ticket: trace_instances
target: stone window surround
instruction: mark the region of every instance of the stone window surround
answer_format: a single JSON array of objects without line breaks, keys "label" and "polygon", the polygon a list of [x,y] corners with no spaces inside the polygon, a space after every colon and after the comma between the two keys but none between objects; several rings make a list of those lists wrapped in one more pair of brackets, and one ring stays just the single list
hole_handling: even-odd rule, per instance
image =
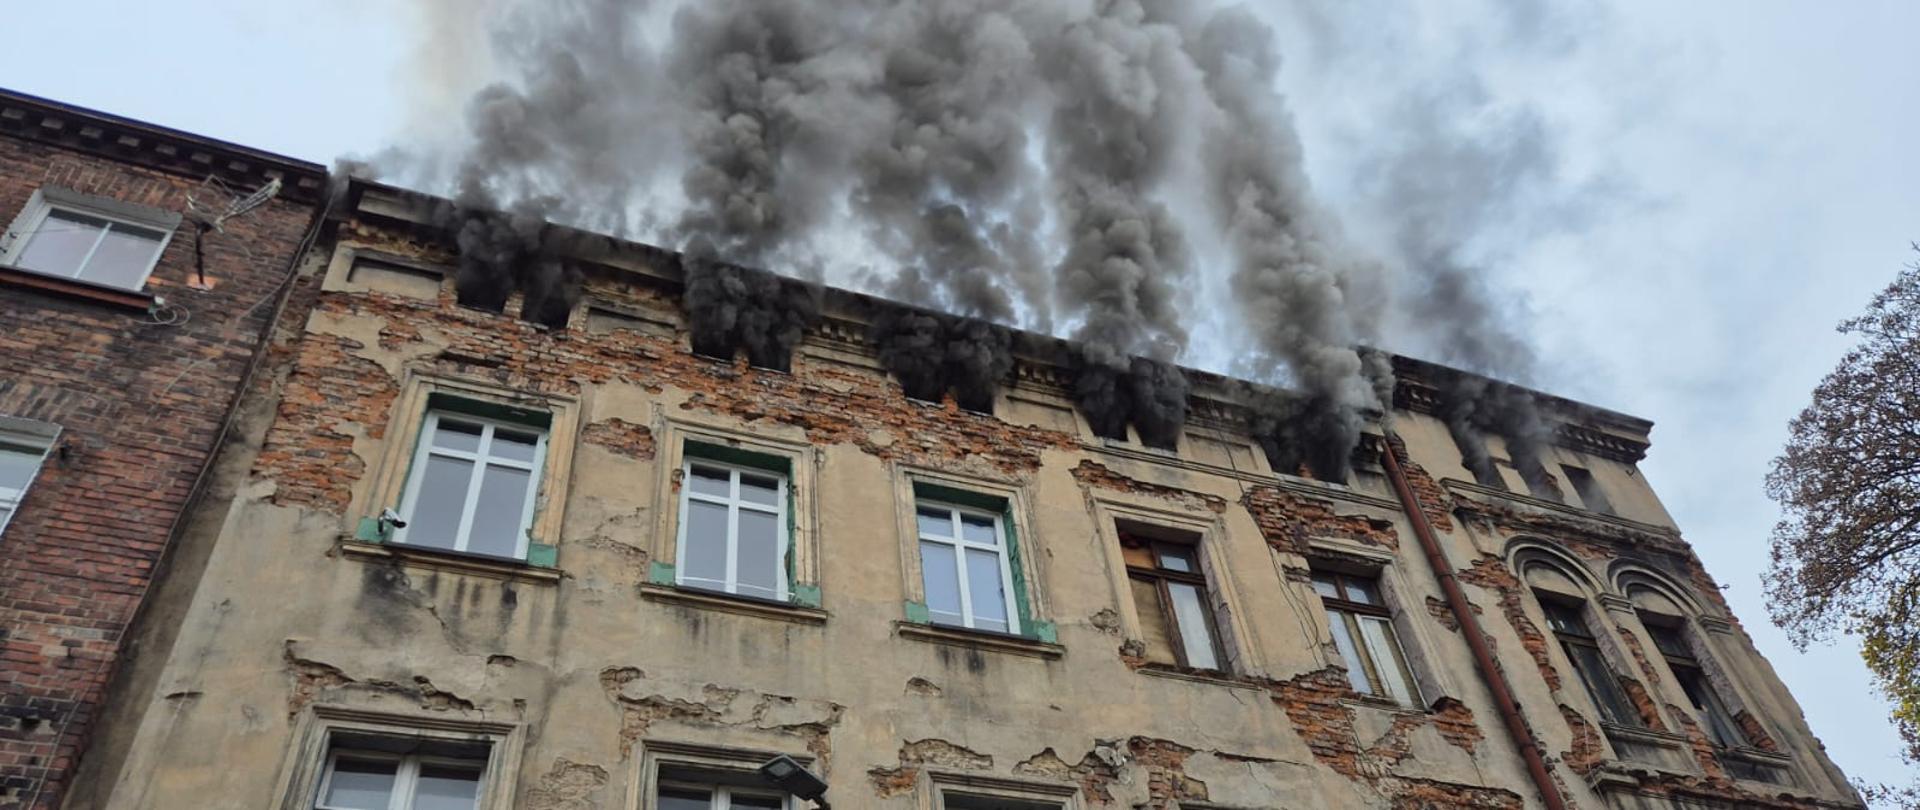
[{"label": "stone window surround", "polygon": [[[628,780],[629,801],[624,806],[632,806],[639,810],[657,810],[658,802],[657,793],[663,780],[661,774],[664,769],[670,774],[664,781],[677,781],[671,772],[679,770],[734,773],[750,780],[760,766],[776,756],[786,755],[810,770],[815,767],[815,759],[808,751],[798,749],[790,750],[759,749],[660,739],[641,739],[636,746],[638,755],[633,757]],[[826,797],[830,802],[833,797],[831,788]]]},{"label": "stone window surround", "polygon": [[[579,424],[579,401],[569,396],[524,392],[487,381],[408,369],[404,374],[374,470],[355,499],[349,514],[359,518],[353,537],[362,542],[380,544],[387,540],[377,526],[377,516],[386,508],[398,510],[433,396],[451,397],[488,405],[545,411],[549,417],[546,445],[525,565],[548,568],[557,567],[557,550]],[[396,551],[404,550],[411,558],[464,557],[459,552],[388,545]]]},{"label": "stone window surround", "polygon": [[1084,805],[1077,785],[1013,779],[979,774],[927,769],[918,777],[914,794],[913,810],[945,810],[948,792],[1048,805],[1066,810],[1082,810]]},{"label": "stone window surround", "polygon": [[[1027,496],[1025,484],[895,462],[893,478],[897,547],[900,555],[906,620],[899,625],[904,635],[924,635],[910,632],[910,628],[928,627],[947,640],[969,637],[1006,640],[1016,643],[1035,641],[1048,645],[1058,644],[1041,571],[1039,567],[1031,499]],[[932,625],[924,620],[926,602],[921,568],[916,513],[919,485],[927,485],[1003,501],[1006,505],[1002,520],[1013,529],[1015,547],[1010,561],[1016,593],[1016,610],[1024,610],[1019,634],[1003,634]]]},{"label": "stone window surround", "polygon": [[453,743],[485,743],[488,747],[488,761],[483,773],[479,810],[509,810],[512,806],[526,729],[522,724],[454,718],[443,714],[421,714],[378,711],[334,704],[312,704],[298,717],[283,767],[276,806],[282,810],[304,810],[311,808],[336,737],[352,735]]},{"label": "stone window surround", "polygon": [[[1444,698],[1465,703],[1463,693],[1440,656],[1434,652],[1439,649],[1426,606],[1417,600],[1424,594],[1438,591],[1437,586],[1426,590],[1415,589],[1407,580],[1407,575],[1395,552],[1340,538],[1318,537],[1308,539],[1308,565],[1334,563],[1333,568],[1363,567],[1376,578],[1383,600],[1391,614],[1391,625],[1424,706],[1399,708],[1404,710],[1429,711],[1434,704]],[[1286,583],[1295,600],[1308,607],[1307,613],[1322,644],[1331,644],[1332,632],[1319,597],[1310,580]],[[1371,699],[1365,699],[1366,705],[1388,707]],[[1325,663],[1336,663],[1337,653]]]},{"label": "stone window surround", "polygon": [[680,479],[688,461],[688,441],[788,460],[786,475],[790,564],[787,606],[816,611],[821,605],[817,470],[821,458],[816,448],[805,441],[778,438],[715,424],[662,415],[655,421],[657,451],[652,536],[648,542],[650,595],[677,598],[668,594],[698,595],[702,607],[732,603],[764,605],[778,612],[784,605],[720,592],[679,588],[676,579],[680,515]]},{"label": "stone window surround", "polygon": [[1209,512],[1202,514],[1171,509],[1144,496],[1131,498],[1123,493],[1101,493],[1094,497],[1093,514],[1108,564],[1108,575],[1125,640],[1140,640],[1143,635],[1143,626],[1131,593],[1120,540],[1119,524],[1124,522],[1165,528],[1195,536],[1200,568],[1212,598],[1219,646],[1224,654],[1223,674],[1242,677],[1263,675],[1268,668],[1248,640],[1254,638],[1245,625],[1239,587],[1232,576],[1235,567],[1224,562],[1228,555],[1221,541],[1226,535],[1223,516]]}]

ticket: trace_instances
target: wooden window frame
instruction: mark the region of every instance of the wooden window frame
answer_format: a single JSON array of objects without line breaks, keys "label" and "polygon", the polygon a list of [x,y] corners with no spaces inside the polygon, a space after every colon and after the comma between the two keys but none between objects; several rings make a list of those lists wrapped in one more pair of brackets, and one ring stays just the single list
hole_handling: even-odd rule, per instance
[{"label": "wooden window frame", "polygon": [[[1213,591],[1201,563],[1197,544],[1170,541],[1148,537],[1120,528],[1118,532],[1122,546],[1144,546],[1153,559],[1156,567],[1149,569],[1130,564],[1125,565],[1128,579],[1151,582],[1157,591],[1162,619],[1172,636],[1171,644],[1176,664],[1182,668],[1227,673],[1229,660],[1213,608]],[[1199,590],[1206,633],[1217,666],[1211,667],[1196,667],[1189,659],[1184,630],[1174,609],[1170,584],[1176,582],[1191,585]],[[1188,560],[1194,570],[1185,572],[1165,568],[1161,561],[1163,548],[1177,549]]]},{"label": "wooden window frame", "polygon": [[[1560,645],[1563,654],[1591,700],[1609,724],[1637,729],[1646,729],[1646,721],[1632,704],[1620,682],[1622,677],[1612,669],[1587,616],[1587,602],[1536,590],[1535,597],[1540,605],[1550,631]],[[1554,619],[1555,611],[1568,611],[1578,622],[1580,632],[1564,629]],[[1605,671],[1592,674],[1582,663],[1583,658],[1574,652],[1575,646],[1587,650]],[[1602,695],[1603,688],[1595,682],[1600,675],[1609,680],[1599,681],[1608,685],[1607,694]]]},{"label": "wooden window frame", "polygon": [[[495,465],[528,472],[529,476],[521,520],[512,559],[524,561],[527,557],[545,468],[549,434],[548,428],[473,415],[445,409],[433,409],[426,412],[416,442],[414,456],[398,510],[403,520],[412,523],[429,458],[435,455],[469,461],[474,465],[455,535],[455,546],[449,549],[432,546],[415,547],[482,556],[497,556],[470,551],[472,525],[487,467]],[[482,426],[479,448],[471,452],[433,447],[433,439],[443,416],[458,421]],[[493,455],[489,452],[494,432],[503,428],[509,431],[537,434],[533,461],[526,462]],[[409,528],[395,528],[393,542],[406,546]]]},{"label": "wooden window frame", "polygon": [[[1358,574],[1345,571],[1315,568],[1310,575],[1316,584],[1327,579],[1337,593],[1333,597],[1314,590],[1326,612],[1340,616],[1361,658],[1362,672],[1370,684],[1376,684],[1381,692],[1354,690],[1367,699],[1382,701],[1409,708],[1422,706],[1422,691],[1395,624],[1392,610],[1387,606],[1379,574]],[[1387,641],[1392,647],[1388,651],[1399,674],[1400,681],[1408,693],[1404,701],[1392,694],[1392,689],[1380,671],[1380,664],[1366,637],[1359,616],[1378,620],[1388,634]],[[1377,604],[1351,599],[1348,580],[1363,580],[1369,582],[1377,598]]]},{"label": "wooden window frame", "polygon": [[[788,476],[778,471],[752,466],[713,460],[696,455],[683,455],[675,556],[675,586],[722,593],[745,598],[769,598],[739,592],[738,568],[739,560],[739,514],[742,510],[774,515],[776,522],[777,575],[774,601],[785,602],[791,598],[788,558],[792,552],[789,513],[790,485]],[[689,581],[686,566],[689,521],[687,517],[692,500],[728,508],[728,519],[726,546],[727,571],[721,589]],[[725,497],[694,493],[691,482],[695,466],[728,472],[729,495]],[[776,485],[776,503],[770,506],[746,501],[740,497],[741,475],[775,479]]]}]

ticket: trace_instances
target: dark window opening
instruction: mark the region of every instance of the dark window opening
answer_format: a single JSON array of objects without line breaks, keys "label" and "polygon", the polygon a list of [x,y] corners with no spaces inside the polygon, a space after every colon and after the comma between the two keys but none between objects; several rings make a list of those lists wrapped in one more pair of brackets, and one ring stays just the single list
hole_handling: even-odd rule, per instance
[{"label": "dark window opening", "polygon": [[1703,729],[1714,744],[1720,747],[1747,746],[1749,742],[1716,692],[1686,639],[1678,619],[1642,614],[1642,622],[1693,707]]},{"label": "dark window opening", "polygon": [[1225,659],[1208,583],[1200,565],[1196,544],[1152,539],[1122,527],[1120,534],[1122,552],[1145,641],[1147,658],[1193,669],[1225,671]]},{"label": "dark window opening", "polygon": [[1590,471],[1582,468],[1563,464],[1562,471],[1587,510],[1603,514],[1614,514],[1614,509]]},{"label": "dark window opening", "polygon": [[1605,721],[1619,726],[1644,727],[1644,721],[1628,700],[1617,676],[1607,663],[1584,617],[1585,607],[1583,602],[1542,592],[1535,592],[1551,629],[1585,689],[1602,714]]}]

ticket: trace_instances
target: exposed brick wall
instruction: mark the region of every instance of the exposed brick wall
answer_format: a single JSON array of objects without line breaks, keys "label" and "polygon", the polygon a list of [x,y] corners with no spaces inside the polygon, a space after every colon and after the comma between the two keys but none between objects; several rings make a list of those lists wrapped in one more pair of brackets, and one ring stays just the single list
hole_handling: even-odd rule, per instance
[{"label": "exposed brick wall", "polygon": [[1118,491],[1149,495],[1198,506],[1217,513],[1225,512],[1227,501],[1218,496],[1137,480],[1120,474],[1091,459],[1086,459],[1070,471],[1075,479],[1086,485]]},{"label": "exposed brick wall", "polygon": [[1330,501],[1299,497],[1277,487],[1262,485],[1248,488],[1242,500],[1269,544],[1275,549],[1294,554],[1306,555],[1310,552],[1309,543],[1313,537],[1330,537],[1346,539],[1388,549],[1398,549],[1398,534],[1391,522],[1361,515],[1340,515]]},{"label": "exposed brick wall", "polygon": [[630,423],[618,417],[590,424],[582,431],[581,438],[583,442],[604,448],[617,454],[638,460],[654,458],[655,452],[655,440],[648,426]]},{"label": "exposed brick wall", "polygon": [[[1460,580],[1488,589],[1498,594],[1501,611],[1520,639],[1523,648],[1534,662],[1550,688],[1556,690],[1561,689],[1562,679],[1549,656],[1549,639],[1524,612],[1522,597],[1524,591],[1521,582],[1498,557],[1483,556],[1457,575]],[[1490,643],[1496,640],[1489,636]]]},{"label": "exposed brick wall", "polygon": [[[156,323],[143,313],[17,288],[0,288],[0,413],[59,424],[63,435],[0,540],[0,806],[56,807],[90,728],[130,619],[139,603],[271,316],[279,281],[312,213],[301,204],[280,198],[206,236],[202,245],[211,289],[193,289],[195,233],[188,223],[178,227],[146,287],[166,299],[171,326]],[[77,153],[47,144],[0,136],[0,223],[12,222],[38,187],[50,186],[180,212],[198,180]]]}]

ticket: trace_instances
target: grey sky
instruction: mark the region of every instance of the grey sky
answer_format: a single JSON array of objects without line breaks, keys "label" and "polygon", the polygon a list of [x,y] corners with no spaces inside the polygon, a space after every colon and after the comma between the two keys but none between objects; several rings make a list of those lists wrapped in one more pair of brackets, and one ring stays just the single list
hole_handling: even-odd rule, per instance
[{"label": "grey sky", "polygon": [[[1920,56],[1909,40],[1920,27],[1920,4],[1626,1],[1549,13],[1508,2],[1356,3],[1382,24],[1319,20],[1292,7],[1261,9],[1279,27],[1285,63],[1280,79],[1300,128],[1312,180],[1357,235],[1374,232],[1383,203],[1364,180],[1411,90],[1450,82],[1474,84],[1482,96],[1461,109],[1536,115],[1554,146],[1553,181],[1530,188],[1471,244],[1493,287],[1510,292],[1516,328],[1538,347],[1539,387],[1656,420],[1655,447],[1643,468],[1842,768],[1853,776],[1886,782],[1907,779],[1883,705],[1847,639],[1800,655],[1767,623],[1758,581],[1775,512],[1760,488],[1789,420],[1846,345],[1831,329],[1891,279],[1920,235],[1920,110],[1910,102]],[[404,130],[432,128],[445,107],[409,91],[420,17],[378,0],[251,2],[112,3],[73,1],[14,9],[9,47],[0,51],[0,85],[316,161],[378,150]]]}]

